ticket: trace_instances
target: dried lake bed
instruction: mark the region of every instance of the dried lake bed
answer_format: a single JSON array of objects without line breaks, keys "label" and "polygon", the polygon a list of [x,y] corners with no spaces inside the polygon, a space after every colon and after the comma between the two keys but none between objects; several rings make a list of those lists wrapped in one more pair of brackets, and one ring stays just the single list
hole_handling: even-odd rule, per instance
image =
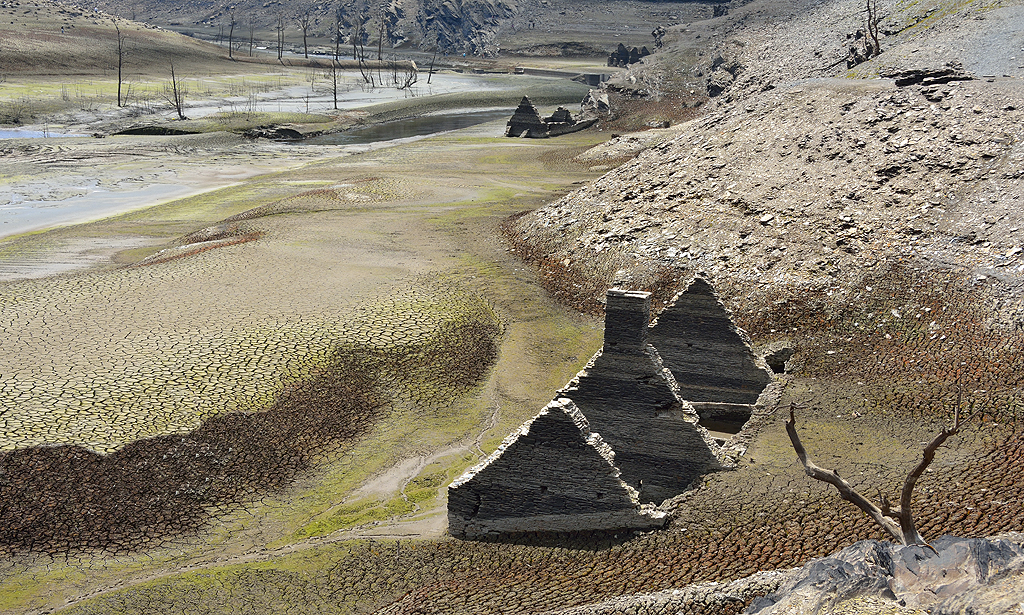
[{"label": "dried lake bed", "polygon": [[[145,579],[236,558],[267,557],[270,552],[368,535],[438,536],[443,530],[443,486],[548,400],[599,345],[599,323],[567,313],[545,295],[532,272],[506,253],[496,230],[507,216],[557,198],[575,183],[597,176],[573,156],[604,139],[601,132],[586,132],[555,140],[504,139],[501,119],[471,128],[383,145],[317,146],[247,140],[223,133],[153,137],[27,139],[2,145],[6,194],[31,193],[40,202],[60,202],[93,194],[126,195],[124,211],[92,221],[0,238],[0,401],[0,453],[5,472],[4,564],[0,565],[0,602],[9,612],[39,612]],[[373,394],[372,411],[349,432],[323,435],[333,423],[301,423],[296,433],[272,421],[333,400],[317,395],[339,373],[357,373]],[[225,459],[248,449],[281,453],[258,466],[267,483],[242,490],[246,480],[195,460],[216,454],[223,443]],[[171,458],[190,465],[182,484],[129,478],[115,460],[130,459],[136,469]],[[218,440],[219,428],[235,418],[263,421],[246,442]],[[280,446],[291,437],[302,446]]]}]

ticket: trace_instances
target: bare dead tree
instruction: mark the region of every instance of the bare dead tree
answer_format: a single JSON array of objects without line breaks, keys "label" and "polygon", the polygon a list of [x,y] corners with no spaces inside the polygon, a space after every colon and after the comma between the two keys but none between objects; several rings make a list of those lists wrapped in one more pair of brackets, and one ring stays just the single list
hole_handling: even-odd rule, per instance
[{"label": "bare dead tree", "polygon": [[233,33],[237,22],[233,11],[229,11],[229,42],[228,47],[229,55],[229,59],[233,59]]},{"label": "bare dead tree", "polygon": [[867,56],[870,57],[880,55],[881,49],[878,34],[878,25],[880,20],[877,9],[877,0],[866,0],[867,24],[867,33],[870,41],[866,41],[866,47],[874,47],[867,49]]},{"label": "bare dead tree", "polygon": [[296,17],[296,22],[300,29],[303,37],[304,57],[308,59],[308,33],[312,23],[312,18],[308,9]]},{"label": "bare dead tree", "polygon": [[388,25],[383,3],[378,9],[378,56],[377,58],[378,62],[382,61],[382,46],[384,38],[388,32]]},{"label": "bare dead tree", "polygon": [[356,13],[353,28],[353,32],[351,36],[351,40],[353,48],[353,60],[357,61],[359,57],[358,54],[357,39],[360,35],[361,27],[361,21],[360,23],[361,15]]},{"label": "bare dead tree", "polygon": [[118,80],[117,103],[118,107],[123,107],[126,103],[126,97],[122,94],[123,82],[123,66],[127,51],[127,37],[126,33],[122,32],[115,18],[113,21],[116,35],[117,53],[117,68]]},{"label": "bare dead tree", "polygon": [[436,28],[435,28],[426,36],[425,36],[423,41],[424,47],[429,46],[433,48],[431,61],[428,71],[428,77],[427,84],[431,83],[433,73],[436,59],[440,47],[439,40],[439,36]]},{"label": "bare dead tree", "polygon": [[277,19],[276,27],[277,39],[277,56],[279,61],[282,61],[283,57],[284,36],[285,26],[283,14],[279,13]]},{"label": "bare dead tree", "polygon": [[338,5],[335,9],[335,16],[334,59],[338,60],[340,56],[340,48],[342,40],[342,28],[344,17],[344,5],[340,1]]},{"label": "bare dead tree", "polygon": [[866,28],[859,29],[854,33],[847,36],[850,43],[848,55],[846,59],[847,67],[851,68],[876,56],[881,53],[881,47],[879,39],[879,23],[881,19],[878,12],[877,0],[866,0]]},{"label": "bare dead tree", "polygon": [[364,32],[365,16],[362,9],[358,7],[354,22],[352,39],[353,47],[353,59],[357,60],[358,66],[365,83],[369,84],[371,87],[375,87],[374,78],[372,69],[367,66],[365,60],[365,51]]},{"label": "bare dead tree", "polygon": [[342,38],[342,23],[344,15],[344,6],[340,1],[335,10],[335,19],[334,54],[331,65],[333,101],[333,109],[338,110],[338,87],[337,70],[339,62],[341,40]]},{"label": "bare dead tree", "polygon": [[248,47],[248,55],[251,57],[253,54],[254,44],[254,40],[255,24],[254,20],[251,16],[248,20],[248,32],[249,36]]},{"label": "bare dead tree", "polygon": [[381,75],[381,69],[383,62],[382,49],[383,41],[386,35],[388,35],[388,26],[384,3],[382,3],[378,8],[377,14],[378,22],[378,80],[383,86],[383,79]]},{"label": "bare dead tree", "polygon": [[176,75],[173,63],[171,63],[170,68],[171,81],[164,86],[164,97],[174,108],[180,121],[187,119],[184,113],[184,107],[185,101],[188,91],[187,85],[183,79]]},{"label": "bare dead tree", "polygon": [[961,427],[959,394],[953,428],[943,428],[935,438],[925,446],[922,460],[907,476],[901,494],[899,507],[894,510],[886,497],[881,496],[881,506],[876,505],[857,491],[834,470],[825,469],[816,465],[809,459],[796,431],[795,412],[796,404],[790,404],[790,420],[785,424],[788,435],[806,474],[812,478],[833,485],[839,493],[841,498],[854,504],[869,516],[893,538],[905,545],[921,545],[933,549],[918,532],[912,513],[912,497],[917,481],[934,459],[936,450],[943,445],[948,438],[958,433]]}]

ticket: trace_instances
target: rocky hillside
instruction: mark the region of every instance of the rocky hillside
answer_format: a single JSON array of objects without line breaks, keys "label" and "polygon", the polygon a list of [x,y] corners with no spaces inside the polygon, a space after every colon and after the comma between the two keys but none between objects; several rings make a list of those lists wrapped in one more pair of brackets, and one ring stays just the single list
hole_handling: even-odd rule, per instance
[{"label": "rocky hillside", "polygon": [[[878,478],[890,471],[890,490],[899,484],[892,454],[878,445],[892,438],[903,442],[905,473],[926,437],[909,435],[913,428],[950,420],[956,409],[970,418],[975,434],[958,441],[919,497],[932,534],[984,535],[1017,528],[1023,512],[1014,486],[1004,478],[1021,458],[1021,440],[999,434],[1019,433],[1024,341],[1024,221],[1021,214],[1024,120],[1024,7],[1018,2],[880,2],[881,54],[863,63],[846,62],[865,17],[861,0],[831,0],[782,4],[756,0],[721,17],[670,30],[664,50],[617,78],[610,88],[653,99],[683,88],[709,97],[701,116],[651,137],[624,135],[578,158],[594,166],[625,164],[558,201],[509,222],[506,231],[514,250],[539,267],[548,288],[566,304],[597,314],[604,289],[613,284],[652,291],[664,301],[698,272],[707,276],[760,352],[793,348],[779,401],[765,406],[766,418],[747,427],[750,462],[731,478],[712,480],[678,506],[673,528],[693,527],[694,507],[737,520],[733,533],[752,533],[717,580],[729,580],[736,565],[771,552],[766,567],[785,567],[805,559],[791,542],[819,545],[852,535],[834,522],[814,526],[831,499],[844,520],[861,514],[823,488],[797,495],[811,479],[787,479],[764,462],[781,463],[789,451],[776,409],[793,402],[817,421],[818,453],[874,495]],[[993,480],[936,477],[970,467]],[[983,450],[993,454],[979,465],[965,460]]]},{"label": "rocky hillside", "polygon": [[[802,348],[804,361],[832,360],[841,347],[893,343],[891,328],[917,324],[932,360],[952,365],[967,360],[982,370],[1009,339],[1016,340],[1024,320],[1020,286],[1024,269],[1020,179],[1024,152],[1022,65],[1010,52],[993,58],[990,48],[1023,49],[1024,38],[1008,24],[1024,23],[1024,7],[941,3],[886,6],[882,55],[849,71],[844,60],[845,32],[857,26],[862,3],[849,0],[805,4],[773,21],[759,14],[771,4],[757,1],[723,18],[676,31],[668,53],[635,69],[619,83],[650,84],[673,65],[664,59],[694,49],[695,41],[715,36],[712,48],[693,54],[697,63],[676,71],[708,88],[711,99],[704,116],[669,130],[671,138],[647,147],[624,136],[587,155],[590,160],[613,159],[643,148],[635,158],[599,180],[511,224],[510,237],[521,253],[543,265],[551,288],[580,309],[599,310],[600,293],[617,275],[631,286],[668,293],[697,271],[707,273],[724,289],[738,317],[762,346],[789,340]],[[873,290],[895,276],[941,294],[935,307],[922,306],[900,283],[889,298]],[[996,347],[983,349],[964,337],[968,313]],[[807,318],[812,315],[842,328],[824,330]],[[998,386],[1016,387],[1015,378]],[[838,24],[823,31],[821,23]]]},{"label": "rocky hillside", "polygon": [[310,48],[326,53],[332,49],[339,12],[343,43],[350,52],[352,36],[358,31],[366,46],[375,52],[381,21],[386,25],[384,48],[433,50],[436,46],[443,54],[493,57],[500,53],[516,57],[531,56],[602,57],[616,49],[619,43],[632,46],[653,46],[652,29],[710,17],[720,2],[691,1],[648,2],[641,0],[596,0],[584,4],[576,0],[389,0],[382,2],[355,0],[312,4],[303,0],[241,0],[229,3],[191,2],[164,2],[160,0],[101,0],[97,5],[109,13],[170,28],[209,40],[227,41],[232,20],[236,23],[234,39],[248,41],[251,26],[255,40],[266,46],[275,46],[278,23],[283,27],[288,49],[303,52],[300,22],[305,21]]}]

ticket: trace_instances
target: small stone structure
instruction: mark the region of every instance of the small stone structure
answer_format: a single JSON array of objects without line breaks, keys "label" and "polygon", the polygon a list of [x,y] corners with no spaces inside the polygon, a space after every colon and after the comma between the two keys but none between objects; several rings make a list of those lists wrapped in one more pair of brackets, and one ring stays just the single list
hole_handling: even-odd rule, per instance
[{"label": "small stone structure", "polygon": [[512,137],[541,138],[551,137],[578,131],[586,128],[592,125],[597,119],[581,120],[573,116],[569,110],[560,106],[551,116],[542,119],[540,113],[527,96],[524,96],[519,105],[507,124],[505,136]]},{"label": "small stone structure", "polygon": [[526,95],[524,96],[513,115],[507,123],[506,136],[517,137],[538,137],[546,135],[547,129],[542,120],[539,112]]},{"label": "small stone structure", "polygon": [[747,420],[751,405],[772,378],[768,371],[758,365],[749,347],[706,281],[698,278],[650,325],[650,293],[612,289],[607,292],[604,346],[548,406],[508,437],[494,454],[450,484],[448,492],[449,534],[463,538],[497,538],[520,533],[651,528],[663,525],[666,517],[652,507],[687,490],[700,475],[723,469],[722,452],[686,396],[696,399],[714,418],[730,411]]},{"label": "small stone structure", "polygon": [[620,43],[615,51],[610,54],[607,61],[608,67],[617,67],[624,68],[631,64],[637,63],[643,58],[651,54],[646,46],[641,48],[633,47],[631,49]]}]

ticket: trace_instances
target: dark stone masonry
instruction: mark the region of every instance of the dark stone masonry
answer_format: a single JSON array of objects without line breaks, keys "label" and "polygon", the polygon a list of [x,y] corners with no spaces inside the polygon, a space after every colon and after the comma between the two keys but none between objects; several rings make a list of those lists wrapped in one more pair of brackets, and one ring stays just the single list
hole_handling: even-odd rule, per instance
[{"label": "dark stone masonry", "polygon": [[754,404],[760,394],[771,381],[771,373],[756,364],[753,353],[709,284],[697,277],[685,292],[677,296],[658,317],[648,336],[649,342],[656,347],[665,365],[674,375],[679,384],[681,397],[691,402],[711,402],[733,404]]},{"label": "dark stone masonry", "polygon": [[567,109],[559,106],[551,116],[542,119],[539,111],[525,95],[513,115],[507,123],[505,136],[510,137],[537,138],[547,138],[578,131],[586,128],[594,124],[597,118],[584,119],[575,116]]},{"label": "dark stone masonry", "polygon": [[598,435],[590,431],[587,420],[571,400],[561,398],[553,401],[536,416],[510,435],[493,455],[455,481],[449,488],[449,532],[454,536],[477,537],[535,531],[611,530],[623,528],[649,529],[663,526],[666,520],[664,513],[638,506],[637,492],[620,479],[620,472],[613,463],[614,454]]},{"label": "dark stone masonry", "polygon": [[707,282],[698,277],[650,326],[650,293],[612,289],[607,292],[604,346],[547,407],[509,436],[491,456],[450,484],[448,494],[449,534],[463,538],[497,538],[521,533],[651,528],[663,525],[666,517],[654,507],[686,490],[703,474],[723,469],[722,452],[689,399],[699,402],[714,428],[731,423],[742,425],[750,415],[751,405],[771,380],[770,372],[759,365],[745,340]]}]

